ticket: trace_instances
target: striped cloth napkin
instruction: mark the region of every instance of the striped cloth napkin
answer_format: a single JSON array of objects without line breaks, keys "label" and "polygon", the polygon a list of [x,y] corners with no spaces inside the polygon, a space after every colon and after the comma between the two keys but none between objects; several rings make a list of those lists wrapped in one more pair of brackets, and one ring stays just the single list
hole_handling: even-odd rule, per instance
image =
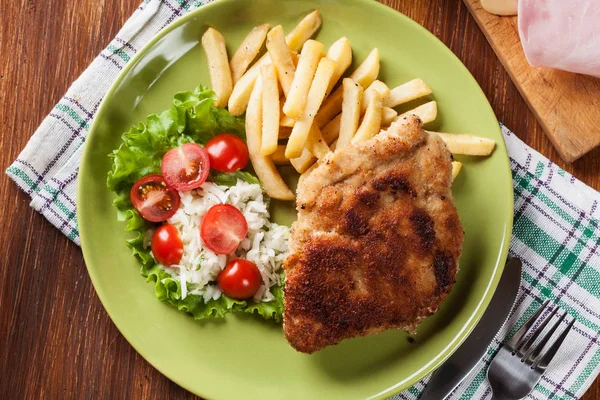
[{"label": "striped cloth napkin", "polygon": [[[499,332],[484,358],[470,375],[451,395],[450,399],[490,399],[491,391],[484,374],[491,359],[510,332],[507,327],[522,324],[545,299],[549,298],[578,321],[546,374],[528,399],[575,399],[581,397],[600,372],[600,246],[599,209],[600,193],[594,191],[524,144],[506,128],[502,127],[509,154],[513,175],[515,210],[514,227],[510,250],[511,256],[518,256],[525,262],[521,290],[508,324]],[[79,244],[76,215],[76,184],[82,148],[92,120],[103,97],[122,68],[155,34],[178,17],[201,6],[209,1],[161,0],[146,0],[126,23],[119,33],[75,82],[42,123],[18,158],[5,172],[32,198],[31,205],[73,241]],[[393,398],[398,399],[416,399],[426,383],[426,379]]]}]

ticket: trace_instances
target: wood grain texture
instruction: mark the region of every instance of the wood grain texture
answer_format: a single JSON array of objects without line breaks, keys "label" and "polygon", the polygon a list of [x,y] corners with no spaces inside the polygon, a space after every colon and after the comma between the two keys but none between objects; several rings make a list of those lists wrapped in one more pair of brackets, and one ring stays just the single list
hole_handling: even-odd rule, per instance
[{"label": "wood grain texture", "polygon": [[501,17],[490,14],[482,8],[480,0],[464,0],[486,37],[510,76],[558,152],[565,161],[573,161],[600,145],[600,79],[573,73],[545,68],[534,68],[529,65],[522,48],[518,32],[517,17]]},{"label": "wood grain texture", "polygon": [[[88,276],[80,250],[42,217],[28,206],[29,199],[2,173],[0,181],[0,242],[4,245],[0,258],[0,399],[193,399],[197,398],[164,377],[137,354],[112,324],[95,293]],[[28,0],[2,1],[0,20],[0,150],[0,167],[4,170],[17,156],[43,118],[60,98],[71,83],[106,45],[138,5],[138,0],[56,0],[42,3]],[[527,143],[591,186],[600,189],[600,149],[572,164],[561,161],[466,8],[460,1],[386,0],[385,3],[401,11],[429,29],[457,54],[481,85],[499,118]],[[600,399],[600,382],[596,381],[583,400]]]}]

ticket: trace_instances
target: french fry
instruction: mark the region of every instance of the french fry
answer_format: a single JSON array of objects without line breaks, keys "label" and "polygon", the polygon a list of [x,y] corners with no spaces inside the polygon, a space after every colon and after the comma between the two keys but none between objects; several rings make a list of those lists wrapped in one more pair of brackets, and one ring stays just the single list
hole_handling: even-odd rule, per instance
[{"label": "french fry", "polygon": [[343,91],[341,87],[338,87],[331,95],[326,98],[317,115],[315,118],[315,120],[320,129],[322,128],[330,122],[336,115],[340,113],[343,100]]},{"label": "french fry", "polygon": [[374,80],[371,84],[364,92],[364,98],[361,107],[361,111],[363,115],[367,108],[370,103],[370,99],[372,95],[373,91],[377,91],[381,94],[384,105],[390,94],[390,90],[386,84],[379,80]]},{"label": "french fry", "polygon": [[[228,111],[235,116],[240,116],[246,111],[252,90],[256,80],[260,73],[261,66],[271,63],[271,59],[268,53],[260,58],[238,81],[234,87],[228,102]],[[297,51],[302,47],[303,43],[311,37],[318,29],[321,25],[322,21],[319,11],[314,11],[305,17],[285,38],[288,48],[292,51]]]},{"label": "french fry", "polygon": [[350,144],[352,138],[358,129],[361,112],[364,91],[363,87],[349,78],[345,78],[342,82],[343,94],[343,99],[338,141],[337,148],[342,148]]},{"label": "french fry", "polygon": [[299,61],[300,56],[298,52],[294,51],[290,51],[291,57],[292,55],[292,60],[294,64],[295,68],[296,66],[296,69]]},{"label": "french fry", "polygon": [[355,135],[352,139],[352,143],[358,143],[369,139],[379,133],[381,126],[383,102],[381,93],[375,90],[371,93],[371,98],[364,117]]},{"label": "french fry", "polygon": [[[302,174],[297,184],[300,185],[303,177],[308,175],[306,172],[312,171],[317,165],[317,158],[315,157],[305,148],[306,152],[307,153],[303,152],[303,155],[299,159],[295,159],[291,160],[295,167],[298,167],[303,172],[297,171]],[[337,146],[337,140],[334,140],[330,145],[331,151],[335,151]]]},{"label": "french fry", "polygon": [[243,75],[246,71],[248,67],[256,57],[260,51],[265,40],[269,28],[269,24],[263,24],[252,29],[242,42],[232,58],[230,64],[233,82],[235,84]]},{"label": "french fry", "polygon": [[322,135],[320,129],[313,123],[308,136],[306,144],[306,148],[315,156],[319,159],[321,159],[327,155],[331,151],[325,140]]},{"label": "french fry", "polygon": [[267,194],[272,198],[283,200],[294,200],[294,193],[288,188],[278,172],[272,160],[267,156],[263,156],[261,152],[262,131],[262,82],[259,78],[255,83],[250,96],[250,100],[245,119],[247,146],[248,144],[249,155],[255,172]]},{"label": "french fry", "polygon": [[270,30],[267,35],[266,46],[272,62],[277,70],[277,75],[281,84],[281,86],[286,97],[288,96],[293,80],[295,72],[295,68],[291,54],[285,40],[285,36],[281,25],[278,25]]},{"label": "french fry", "polygon": [[333,88],[344,73],[348,69],[352,62],[352,51],[350,41],[346,37],[342,37],[332,44],[329,49],[326,56],[336,62],[336,69],[332,77],[327,90],[327,95],[332,92]]},{"label": "french fry", "polygon": [[415,109],[408,111],[396,117],[395,121],[405,117],[411,114],[418,116],[421,120],[423,124],[433,121],[437,116],[437,104],[434,100],[424,104],[415,108]]},{"label": "french fry", "polygon": [[279,115],[279,97],[277,75],[273,64],[269,64],[261,67],[262,91],[262,134],[261,153],[265,156],[272,154],[276,151],[278,143],[280,118]]},{"label": "french fry", "polygon": [[302,19],[294,29],[286,37],[286,42],[289,49],[295,51],[299,51],[305,42],[312,37],[313,34],[318,30],[322,23],[322,17],[317,9]]},{"label": "french fry", "polygon": [[322,134],[328,145],[330,145],[338,139],[339,134],[341,126],[341,122],[342,114],[340,113],[325,126],[321,130]]},{"label": "french fry", "polygon": [[382,120],[382,126],[385,127],[389,126],[396,118],[399,114],[392,108],[387,107],[383,107]]},{"label": "french fry", "polygon": [[379,55],[379,50],[376,48],[374,48],[363,62],[350,76],[350,78],[364,87],[368,87],[377,77],[379,73],[380,66]]},{"label": "french fry", "polygon": [[[379,58],[379,51],[375,47],[363,62],[349,77],[363,87],[368,87],[378,76],[380,67]],[[339,87],[325,100],[316,118],[317,125],[321,128],[334,118],[341,110],[343,98],[342,87]]]},{"label": "french fry", "polygon": [[271,159],[275,165],[288,165],[290,164],[290,160],[285,157],[285,145],[278,145],[277,150],[272,154],[271,155]]},{"label": "french fry", "polygon": [[232,75],[229,64],[225,42],[223,35],[213,28],[209,28],[203,35],[201,41],[207,57],[208,65],[212,88],[217,97],[214,103],[215,107],[225,107],[232,92],[233,86]]},{"label": "french fry", "polygon": [[251,94],[257,78],[260,74],[260,68],[265,65],[270,64],[271,60],[268,53],[267,53],[256,62],[237,82],[234,87],[228,102],[228,111],[235,116],[239,116],[246,112]]},{"label": "french fry", "polygon": [[331,77],[336,67],[335,62],[325,57],[320,60],[316,73],[308,93],[308,100],[301,118],[297,120],[294,126],[287,145],[285,154],[287,158],[295,158],[301,156],[305,144],[317,111],[321,105],[328,85]]},{"label": "french fry", "polygon": [[454,134],[434,132],[439,135],[446,144],[450,152],[454,154],[459,154],[477,156],[486,156],[491,154],[495,148],[496,142],[492,139],[466,134]]},{"label": "french fry", "polygon": [[296,120],[299,119],[303,112],[306,104],[308,92],[315,74],[324,46],[323,44],[314,40],[307,40],[303,46],[297,68],[294,74],[290,89],[286,94],[286,101],[283,107],[283,112],[288,116]]},{"label": "french fry", "polygon": [[423,81],[421,79],[417,78],[394,88],[390,92],[390,94],[387,100],[384,104],[388,107],[395,107],[399,105],[416,99],[428,95],[432,93],[432,91],[428,85]]},{"label": "french fry", "polygon": [[304,146],[300,157],[290,159],[291,165],[295,168],[297,172],[301,174],[306,171],[309,167],[317,161],[317,158]]},{"label": "french fry", "polygon": [[295,125],[296,120],[293,119],[286,115],[282,113],[281,116],[280,122],[280,126],[293,128],[292,127]]},{"label": "french fry", "polygon": [[462,163],[457,161],[452,161],[452,180],[456,180],[455,179],[459,173],[462,167]]}]

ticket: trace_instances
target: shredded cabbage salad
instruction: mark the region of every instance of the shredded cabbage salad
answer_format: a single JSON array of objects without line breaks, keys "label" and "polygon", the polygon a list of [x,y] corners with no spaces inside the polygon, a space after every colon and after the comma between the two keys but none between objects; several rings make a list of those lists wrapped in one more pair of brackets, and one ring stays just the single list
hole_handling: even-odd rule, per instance
[{"label": "shredded cabbage salad", "polygon": [[[281,265],[286,252],[289,228],[270,222],[268,210],[269,199],[263,192],[258,179],[247,171],[213,173],[200,188],[187,192],[180,192],[181,205],[177,212],[167,221],[177,228],[184,245],[184,254],[178,265],[163,267],[152,256],[148,240],[158,225],[144,220],[131,203],[129,192],[136,181],[149,174],[160,174],[162,157],[169,150],[191,142],[203,145],[214,136],[223,132],[233,133],[245,139],[244,118],[232,116],[227,110],[214,107],[214,92],[200,85],[192,92],[183,92],[175,95],[171,108],[159,114],[153,114],[123,134],[121,146],[109,155],[112,159],[112,168],[108,175],[107,187],[117,195],[114,204],[118,211],[118,219],[126,222],[125,230],[136,233],[126,244],[141,263],[141,274],[154,284],[156,297],[162,301],[190,314],[196,319],[225,316],[229,312],[256,313],[267,319],[281,320],[283,308]],[[198,229],[202,215],[214,204],[230,204],[241,210],[248,223],[249,233],[232,256],[217,255],[202,245]],[[246,258],[255,263],[261,274],[262,282],[260,288],[252,300],[236,300],[222,293],[215,283],[216,277],[231,258]]]}]

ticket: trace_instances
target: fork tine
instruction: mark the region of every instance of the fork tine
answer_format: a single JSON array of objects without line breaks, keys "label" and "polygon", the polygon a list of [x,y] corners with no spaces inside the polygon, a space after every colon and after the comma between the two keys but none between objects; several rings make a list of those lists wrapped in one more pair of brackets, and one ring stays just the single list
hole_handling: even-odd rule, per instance
[{"label": "fork tine", "polygon": [[506,344],[510,348],[513,350],[516,350],[518,344],[539,317],[550,301],[547,299],[531,318],[524,323],[521,327],[511,338]]},{"label": "fork tine", "polygon": [[563,342],[572,328],[576,320],[577,319],[573,318],[567,327],[566,327],[561,334],[539,361],[536,360],[532,367],[533,368],[544,371],[548,366],[558,351]]},{"label": "fork tine", "polygon": [[543,321],[538,328],[536,328],[531,336],[521,347],[518,352],[519,356],[522,356],[525,360],[527,357],[522,354],[531,354],[530,349],[537,339],[542,332],[556,313],[560,307],[555,307],[547,317]]},{"label": "fork tine", "polygon": [[[561,316],[557,322],[552,326],[541,340],[535,347],[528,351],[526,355],[523,358],[529,363],[533,363],[538,357],[556,330],[560,325],[564,319],[567,315],[566,310]],[[542,331],[549,320],[553,317],[554,313],[548,317],[543,325],[544,327],[540,326],[538,332]]]}]

